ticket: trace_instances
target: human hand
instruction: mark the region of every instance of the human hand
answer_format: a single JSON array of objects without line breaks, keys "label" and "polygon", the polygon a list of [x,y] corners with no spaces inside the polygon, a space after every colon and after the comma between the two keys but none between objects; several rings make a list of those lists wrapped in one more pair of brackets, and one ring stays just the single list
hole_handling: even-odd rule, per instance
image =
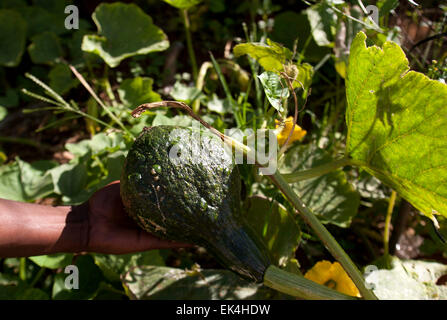
[{"label": "human hand", "polygon": [[119,181],[115,181],[95,193],[89,200],[88,237],[87,251],[100,253],[113,254],[121,254],[139,252],[154,249],[190,247],[190,244],[178,243],[160,239],[141,229],[126,213],[123,206],[120,195],[120,185]]}]

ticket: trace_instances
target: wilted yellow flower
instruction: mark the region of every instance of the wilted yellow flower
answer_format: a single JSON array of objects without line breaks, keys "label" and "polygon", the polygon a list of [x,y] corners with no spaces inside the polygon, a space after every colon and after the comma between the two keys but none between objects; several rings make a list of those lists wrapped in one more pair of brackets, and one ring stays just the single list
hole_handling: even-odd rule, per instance
[{"label": "wilted yellow flower", "polygon": [[[283,129],[277,134],[277,138],[279,145],[283,145],[285,143],[288,136],[293,126],[293,117],[288,117],[285,121]],[[307,131],[301,128],[300,126],[296,125],[293,132],[288,144],[290,144],[295,141],[300,140],[306,135]],[[275,120],[276,128],[279,128],[281,124],[281,121],[277,120]]]},{"label": "wilted yellow flower", "polygon": [[360,294],[357,288],[351,279],[344,270],[341,265],[337,262],[332,263],[328,261],[323,260],[318,262],[309,270],[307,272],[304,277],[317,283],[321,284],[345,294],[353,296],[360,297]]}]

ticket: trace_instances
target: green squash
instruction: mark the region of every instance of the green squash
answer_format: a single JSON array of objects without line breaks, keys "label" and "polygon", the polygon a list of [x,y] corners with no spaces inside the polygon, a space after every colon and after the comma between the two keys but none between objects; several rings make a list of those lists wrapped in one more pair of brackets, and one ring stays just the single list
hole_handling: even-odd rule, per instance
[{"label": "green squash", "polygon": [[222,141],[214,135],[189,128],[174,126],[156,126],[144,130],[136,140],[127,155],[121,179],[121,195],[126,211],[143,229],[161,238],[165,239],[196,244],[204,247],[223,265],[245,278],[262,283],[265,270],[271,263],[264,244],[257,234],[252,231],[244,219],[241,210],[240,187],[240,178],[238,169],[231,154],[224,147]]}]

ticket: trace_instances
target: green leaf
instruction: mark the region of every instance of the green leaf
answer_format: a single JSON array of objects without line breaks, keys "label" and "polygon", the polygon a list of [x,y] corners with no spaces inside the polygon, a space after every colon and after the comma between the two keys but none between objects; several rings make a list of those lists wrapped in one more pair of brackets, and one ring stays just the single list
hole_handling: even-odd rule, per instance
[{"label": "green leaf", "polygon": [[66,64],[58,64],[53,67],[50,71],[48,75],[49,79],[49,86],[55,91],[59,94],[62,95],[70,91],[71,89],[76,87],[80,83],[73,76],[72,72]]},{"label": "green leaf", "polygon": [[174,85],[170,93],[170,94],[174,99],[178,101],[185,102],[186,104],[190,104],[197,99],[200,99],[202,95],[203,95],[201,91],[195,87],[186,85],[181,83],[182,82],[177,81]]},{"label": "green leaf", "polygon": [[4,286],[0,285],[0,299],[3,300],[49,300],[49,295],[40,289],[36,288],[29,288],[23,285],[16,286],[10,285]]},{"label": "green leaf", "polygon": [[188,9],[202,2],[202,0],[162,0],[165,2],[178,9]]},{"label": "green leaf", "polygon": [[54,186],[54,191],[59,194],[68,197],[74,197],[80,194],[85,189],[87,181],[87,172],[85,164],[81,163],[75,163],[71,164],[64,164],[59,166],[55,168],[50,171]]},{"label": "green leaf", "polygon": [[[19,103],[19,96],[16,89],[8,88],[7,88],[4,96],[0,96],[0,107],[9,108],[16,107]],[[1,120],[1,115],[0,118]]]},{"label": "green leaf", "polygon": [[213,92],[212,97],[212,98],[208,100],[207,105],[208,110],[218,113],[222,115],[223,115],[227,113],[232,113],[232,110],[231,103],[227,98],[223,99],[219,99],[217,95]]},{"label": "green leaf", "polygon": [[302,63],[304,64],[297,65],[298,73],[296,79],[293,83],[293,87],[295,88],[302,85],[304,88],[304,90],[308,90],[310,87],[312,83],[312,77],[313,79],[314,70],[313,68],[310,64],[306,63]]},{"label": "green leaf", "polygon": [[28,52],[30,56],[33,63],[40,64],[45,64],[54,63],[58,61],[62,55],[62,48],[60,44],[59,39],[55,33],[51,32],[44,32],[35,36],[31,39],[32,43],[28,46]]},{"label": "green leaf", "polygon": [[127,79],[122,82],[118,90],[119,96],[124,105],[129,108],[133,109],[144,103],[148,103],[152,102],[161,101],[161,96],[157,93],[153,91],[153,79],[146,77],[137,77],[133,79]]},{"label": "green leaf", "polygon": [[24,202],[31,201],[41,198],[49,194],[53,191],[53,186],[51,177],[47,172],[50,168],[54,167],[55,163],[51,161],[38,161],[30,164],[17,158],[14,163],[0,167],[0,198]]},{"label": "green leaf", "polygon": [[65,148],[77,157],[82,157],[90,153],[94,155],[106,152],[110,153],[119,150],[126,150],[126,143],[123,137],[122,133],[115,132],[107,133],[102,132],[95,135],[90,139],[86,139],[76,143],[66,143]]},{"label": "green leaf", "polygon": [[279,112],[284,112],[283,103],[289,96],[289,90],[286,84],[281,82],[280,76],[276,73],[269,71],[267,71],[258,76],[264,89],[264,91],[271,105]]},{"label": "green leaf", "polygon": [[83,51],[95,53],[101,57],[110,67],[117,67],[123,59],[137,55],[143,55],[152,52],[166,50],[169,46],[169,42],[167,37],[164,32],[153,24],[151,17],[143,12],[139,7],[134,4],[125,4],[117,2],[110,4],[100,4],[95,10],[92,17],[98,29],[99,35],[90,35],[84,36],[82,46]]},{"label": "green leaf", "polygon": [[8,112],[6,108],[2,106],[0,106],[0,121],[1,121],[7,116]]},{"label": "green leaf", "polygon": [[420,211],[429,217],[436,213],[447,216],[447,161],[447,86],[435,80],[431,80],[422,74],[409,70],[408,62],[402,49],[394,42],[386,42],[382,50],[375,46],[366,48],[366,35],[360,32],[351,45],[347,84],[347,102],[346,119],[348,130],[346,148],[346,153],[368,172],[396,191]]},{"label": "green leaf", "polygon": [[236,58],[246,54],[257,61],[264,69],[266,71],[281,72],[284,70],[283,65],[286,61],[286,59],[291,59],[292,55],[291,51],[278,43],[274,42],[267,38],[267,43],[254,42],[239,44],[234,47],[233,52]]},{"label": "green leaf", "polygon": [[[348,227],[352,219],[356,214],[359,206],[360,198],[358,194],[347,180],[345,173],[341,170],[336,170],[324,175],[314,178],[301,181],[291,184],[294,191],[300,196],[303,201],[319,218],[324,223],[330,223],[342,227]],[[319,166],[332,161],[332,158],[323,150],[313,145],[296,145],[287,151],[284,162],[281,166],[281,173],[289,173],[306,170]]]},{"label": "green leaf", "polygon": [[447,274],[447,266],[436,262],[429,262],[418,260],[403,260],[393,257],[391,262],[392,270],[381,269],[373,271],[367,274],[365,279],[368,284],[373,287],[374,292],[380,300],[386,300],[443,300],[447,299],[447,287],[444,285],[436,285],[437,280],[442,276]]},{"label": "green leaf", "polygon": [[20,14],[15,11],[6,9],[0,11],[0,65],[11,67],[15,67],[20,63],[25,47],[27,23]]},{"label": "green leaf", "polygon": [[256,233],[261,236],[270,252],[274,265],[281,267],[285,267],[290,259],[294,258],[295,252],[299,244],[301,236],[300,230],[295,220],[291,217],[283,206],[275,201],[258,196],[254,196],[247,199],[244,205],[246,220]]},{"label": "green leaf", "polygon": [[323,2],[314,5],[305,10],[311,27],[312,36],[316,43],[320,46],[329,46],[333,45],[333,41],[335,33],[335,28],[337,20],[337,16],[334,11],[328,4]]},{"label": "green leaf", "polygon": [[319,47],[311,35],[311,29],[306,13],[298,13],[291,11],[286,11],[275,15],[273,31],[272,31],[271,36],[272,40],[276,41],[283,44],[288,48],[292,50],[294,46],[295,41],[298,40],[297,46],[296,48],[298,53],[303,53],[307,61],[318,63],[327,54],[331,53],[330,49],[326,47]]},{"label": "green leaf", "polygon": [[17,201],[26,201],[26,195],[25,195],[21,184],[20,175],[20,171],[18,166],[16,162],[12,163],[13,164],[4,165],[0,167],[0,198]]},{"label": "green leaf", "polygon": [[79,289],[68,289],[65,285],[65,280],[70,274],[63,272],[55,275],[52,290],[52,298],[58,300],[79,300],[90,299],[94,297],[98,289],[103,278],[102,272],[95,264],[92,257],[89,255],[79,255],[74,264],[78,267],[79,275]]},{"label": "green leaf", "polygon": [[29,257],[29,259],[38,265],[38,266],[46,268],[53,269],[63,268],[70,264],[71,264],[73,258],[73,254],[69,254],[59,253],[57,254],[45,255]]},{"label": "green leaf", "polygon": [[383,17],[383,16],[387,15],[399,5],[399,0],[379,0],[376,5],[379,9],[379,17]]},{"label": "green leaf", "polygon": [[20,178],[22,185],[23,191],[26,197],[27,201],[29,201],[45,197],[46,196],[53,192],[53,183],[50,175],[47,171],[56,166],[56,163],[53,161],[42,160],[31,163],[24,162],[17,158],[16,160],[20,173]]},{"label": "green leaf", "polygon": [[152,250],[140,253],[128,254],[117,255],[105,254],[95,254],[93,255],[95,263],[102,271],[105,277],[111,281],[120,281],[121,277],[132,267],[148,265],[155,266],[165,266],[164,261],[160,254],[158,250]]},{"label": "green leaf", "polygon": [[65,33],[72,32],[72,30],[66,29],[64,23],[66,16],[63,9],[57,12],[50,12],[43,8],[38,6],[28,6],[19,9],[23,17],[26,21],[28,26],[27,31],[27,35],[29,38],[41,33],[46,32],[52,32],[57,35],[61,35]]},{"label": "green leaf", "polygon": [[260,285],[252,283],[242,279],[238,276],[230,271],[226,270],[204,270],[200,272],[194,271],[187,271],[180,269],[165,267],[144,266],[139,268],[132,268],[125,276],[123,280],[123,284],[132,298],[137,299],[173,300],[220,299],[267,299],[274,294],[271,290]]}]

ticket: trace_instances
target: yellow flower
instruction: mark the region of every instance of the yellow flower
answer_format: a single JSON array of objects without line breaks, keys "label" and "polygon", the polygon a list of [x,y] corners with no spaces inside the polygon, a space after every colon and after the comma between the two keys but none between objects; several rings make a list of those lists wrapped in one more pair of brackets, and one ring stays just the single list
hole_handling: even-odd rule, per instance
[{"label": "yellow flower", "polygon": [[[281,131],[277,134],[277,137],[279,145],[283,145],[285,142],[293,126],[293,117],[288,117],[285,121],[284,126]],[[300,126],[296,125],[293,132],[288,144],[288,145],[295,141],[300,140],[307,134],[306,130],[302,129]],[[277,120],[275,120],[276,128],[279,128],[281,125],[281,121]]]},{"label": "yellow flower", "polygon": [[323,260],[318,262],[309,270],[307,272],[304,277],[317,283],[321,284],[345,294],[353,296],[360,297],[360,294],[357,288],[351,279],[344,270],[341,265],[337,262],[332,263],[328,261]]}]

